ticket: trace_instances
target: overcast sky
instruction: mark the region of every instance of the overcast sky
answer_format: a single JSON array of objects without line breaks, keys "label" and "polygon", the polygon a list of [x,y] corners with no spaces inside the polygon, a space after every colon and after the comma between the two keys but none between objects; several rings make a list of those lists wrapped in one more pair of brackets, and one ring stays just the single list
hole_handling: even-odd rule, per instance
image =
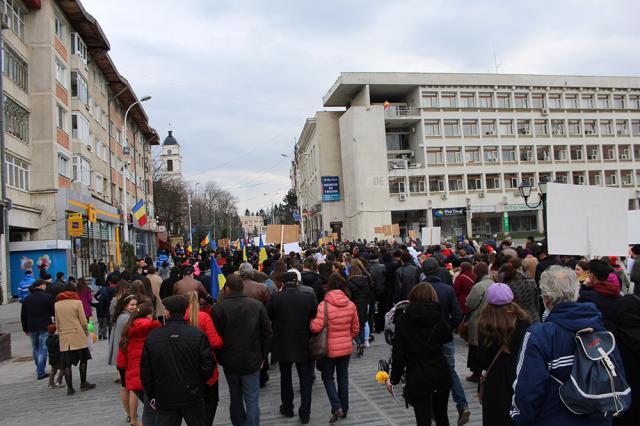
[{"label": "overcast sky", "polygon": [[343,71],[471,72],[496,72],[496,61],[500,73],[576,74],[583,75],[639,75],[640,57],[637,52],[640,41],[640,0],[466,1],[462,0],[378,1],[299,1],[133,0],[82,0],[86,9],[98,20],[111,43],[111,55],[120,72],[129,80],[138,96],[154,96],[145,106],[152,125],[164,140],[170,125],[183,150],[185,179],[195,182],[215,181],[237,197],[241,215],[245,208],[255,210],[281,200],[290,186],[289,160],[280,153],[290,154],[306,118],[322,108],[322,98]]}]

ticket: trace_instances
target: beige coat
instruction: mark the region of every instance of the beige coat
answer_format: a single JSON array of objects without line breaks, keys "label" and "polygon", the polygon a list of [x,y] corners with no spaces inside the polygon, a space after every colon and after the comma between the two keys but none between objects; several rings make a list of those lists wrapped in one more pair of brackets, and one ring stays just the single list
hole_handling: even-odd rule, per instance
[{"label": "beige coat", "polygon": [[478,346],[478,323],[480,315],[486,303],[486,289],[495,282],[486,274],[485,276],[480,278],[478,282],[474,285],[466,299],[465,304],[471,311],[469,319],[468,340],[469,345]]},{"label": "beige coat", "polygon": [[66,351],[83,349],[88,347],[88,332],[87,323],[82,303],[80,300],[69,299],[57,301],[54,305],[56,326],[59,333],[60,351]]},{"label": "beige coat", "polygon": [[160,297],[160,288],[162,283],[162,279],[159,275],[155,274],[148,274],[147,277],[151,284],[152,291],[155,297],[155,312],[156,316],[165,316],[164,307],[162,301]]}]

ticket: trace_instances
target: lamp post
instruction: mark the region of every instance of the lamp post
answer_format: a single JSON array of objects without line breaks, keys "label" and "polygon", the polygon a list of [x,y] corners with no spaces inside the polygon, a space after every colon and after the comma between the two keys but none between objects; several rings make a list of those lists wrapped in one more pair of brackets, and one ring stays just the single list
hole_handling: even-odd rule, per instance
[{"label": "lamp post", "polygon": [[127,197],[128,162],[129,160],[129,150],[127,134],[127,118],[130,111],[134,106],[143,102],[150,100],[152,96],[144,96],[139,100],[131,104],[126,111],[124,116],[123,133],[124,131],[123,150],[123,156],[125,159],[123,162],[122,172],[123,176],[123,201],[122,199],[124,217],[123,224],[124,238],[125,242],[129,243],[129,237]]},{"label": "lamp post", "polygon": [[545,243],[548,244],[547,220],[546,211],[546,203],[547,187],[548,179],[544,177],[538,182],[539,194],[539,201],[534,205],[529,205],[528,200],[531,195],[532,185],[528,180],[523,181],[518,187],[520,194],[523,198],[526,206],[533,209],[536,209],[542,205],[543,223]]}]

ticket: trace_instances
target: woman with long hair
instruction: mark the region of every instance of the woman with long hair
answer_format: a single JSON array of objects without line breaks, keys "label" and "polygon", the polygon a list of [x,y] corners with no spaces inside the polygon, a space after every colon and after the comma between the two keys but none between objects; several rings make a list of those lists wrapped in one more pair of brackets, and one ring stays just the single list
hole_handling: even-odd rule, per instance
[{"label": "woman with long hair", "polygon": [[123,280],[117,281],[115,292],[113,297],[110,302],[109,313],[110,311],[110,319],[111,319],[109,327],[111,328],[117,318],[115,318],[115,310],[117,302],[123,297],[130,294],[130,282]]},{"label": "woman with long hair", "polygon": [[387,385],[389,391],[393,391],[393,386],[400,382],[402,375],[406,373],[406,402],[413,407],[417,426],[429,426],[433,417],[437,426],[448,426],[447,406],[451,387],[451,376],[448,364],[443,352],[443,345],[452,341],[453,337],[448,325],[444,321],[435,291],[429,283],[423,282],[413,287],[409,294],[409,304],[401,317],[397,320],[393,342],[391,375]]},{"label": "woman with long hair", "polygon": [[152,300],[147,294],[144,283],[140,280],[136,280],[131,283],[130,291],[132,295],[136,295],[135,296],[139,303],[152,303]]},{"label": "woman with long hair", "polygon": [[518,304],[513,301],[514,295],[509,285],[498,283],[494,283],[486,291],[486,297],[487,303],[482,310],[478,323],[478,339],[479,343],[477,357],[478,366],[485,371],[483,376],[484,384],[483,394],[489,396],[482,399],[483,426],[506,425],[515,425],[509,414],[513,395],[513,383],[516,377],[516,368],[518,352],[529,324],[528,314]]},{"label": "woman with long hair", "polygon": [[504,264],[499,268],[498,281],[506,284],[510,287],[513,294],[513,301],[526,312],[530,323],[535,323],[540,322],[539,311],[540,313],[538,290],[534,280],[529,278],[521,272],[522,261],[519,259],[511,259],[508,264]]},{"label": "woman with long hair", "polygon": [[284,284],[282,279],[282,275],[287,272],[287,267],[285,262],[281,260],[274,261],[273,268],[271,275],[271,277],[278,291],[282,289]]},{"label": "woman with long hair", "polygon": [[144,403],[142,425],[153,425],[155,421],[155,411],[149,404],[149,399],[144,393],[144,389],[140,377],[140,364],[145,341],[152,330],[161,326],[159,322],[152,319],[153,307],[147,303],[140,303],[131,314],[122,331],[117,358],[117,367],[119,371],[125,370],[123,382],[128,393],[128,403],[129,423],[135,426],[139,425],[137,418],[138,399]]},{"label": "woman with long hair", "polygon": [[144,277],[141,281],[142,281],[144,288],[144,292],[145,296],[149,298],[151,300],[153,309],[153,317],[155,318],[157,317],[157,313],[155,308],[156,306],[156,298],[152,288],[151,282],[148,277]]},{"label": "woman with long hair", "polygon": [[93,296],[85,277],[79,278],[75,288],[79,298],[82,303],[84,312],[88,321],[92,315],[92,300]]},{"label": "woman with long hair", "polygon": [[365,324],[368,318],[367,310],[370,303],[371,291],[370,281],[363,274],[359,266],[355,262],[351,266],[348,280],[348,286],[351,292],[351,299],[356,306],[359,320],[359,333],[356,337],[357,353],[358,356],[363,356],[365,345]]},{"label": "woman with long hair", "polygon": [[[189,305],[184,319],[193,327],[197,328],[207,336],[211,349],[212,355],[215,361],[215,352],[223,347],[223,340],[217,331],[210,315],[200,311],[200,303],[197,291],[192,291],[186,294]],[[214,363],[216,366],[212,375],[207,381],[205,387],[205,425],[212,425],[216,414],[219,398],[219,383],[218,385],[219,374],[216,360]]]}]

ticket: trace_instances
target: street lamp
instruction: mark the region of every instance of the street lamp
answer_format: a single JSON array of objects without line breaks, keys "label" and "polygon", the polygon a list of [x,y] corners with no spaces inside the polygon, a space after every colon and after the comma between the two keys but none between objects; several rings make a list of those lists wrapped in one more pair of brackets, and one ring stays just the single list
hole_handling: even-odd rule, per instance
[{"label": "street lamp", "polygon": [[536,209],[542,205],[543,222],[545,243],[548,244],[547,222],[546,209],[546,202],[547,188],[548,178],[544,175],[538,183],[539,193],[539,199],[536,205],[530,205],[528,202],[529,197],[531,196],[532,186],[530,182],[526,180],[521,183],[518,188],[520,194],[523,198],[526,206],[533,209]]},{"label": "street lamp", "polygon": [[[123,202],[122,200],[124,217],[123,225],[124,237],[125,242],[129,243],[129,237],[127,197],[127,189],[128,167],[128,159],[124,160],[122,169],[123,179]],[[143,102],[150,100],[152,96],[144,96],[139,100],[131,104],[125,112],[123,130],[124,134],[123,149],[123,156],[128,157],[130,153],[129,150],[127,134],[127,118],[130,111],[134,106]]]}]

